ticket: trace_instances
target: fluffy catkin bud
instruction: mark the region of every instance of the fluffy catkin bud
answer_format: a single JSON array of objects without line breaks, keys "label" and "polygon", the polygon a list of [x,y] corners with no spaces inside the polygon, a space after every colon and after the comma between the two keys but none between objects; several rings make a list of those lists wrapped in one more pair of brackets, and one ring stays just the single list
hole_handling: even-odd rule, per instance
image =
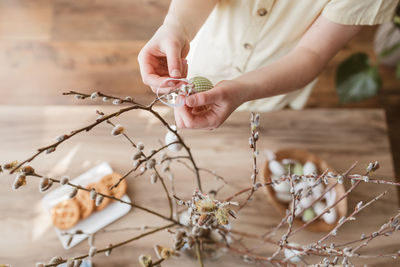
[{"label": "fluffy catkin bud", "polygon": [[136,152],[132,157],[132,160],[137,160],[141,157],[142,153],[140,151]]},{"label": "fluffy catkin bud", "polygon": [[97,195],[96,197],[96,201],[95,202],[96,206],[100,206],[104,198],[102,195]]},{"label": "fluffy catkin bud", "polygon": [[144,144],[142,142],[138,142],[137,144],[137,148],[140,152],[141,151],[144,149]]},{"label": "fluffy catkin bud", "polygon": [[140,255],[138,260],[139,260],[140,265],[143,267],[148,267],[152,265],[152,260],[150,255]]},{"label": "fluffy catkin bud", "polygon": [[57,142],[61,142],[65,140],[67,137],[68,136],[64,134],[64,135],[57,136],[56,139]]},{"label": "fluffy catkin bud", "polygon": [[30,166],[26,166],[22,168],[22,172],[26,174],[27,175],[33,174],[34,172],[34,168],[33,168]]},{"label": "fluffy catkin bud", "polygon": [[74,187],[74,189],[73,187],[70,193],[69,196],[70,199],[74,198],[77,194],[78,193],[78,189]]},{"label": "fluffy catkin bud", "polygon": [[113,128],[111,132],[112,136],[118,136],[124,133],[124,128],[123,126],[118,124],[119,125],[117,125]]},{"label": "fluffy catkin bud", "polygon": [[97,193],[93,187],[90,191],[90,198],[91,200],[95,200],[97,195]]},{"label": "fluffy catkin bud", "polygon": [[88,255],[91,259],[96,253],[97,251],[97,248],[93,246],[92,246],[89,251]]},{"label": "fluffy catkin bud", "polygon": [[51,147],[46,150],[46,154],[49,154],[55,151],[57,149],[55,147]]},{"label": "fluffy catkin bud", "polygon": [[66,264],[66,267],[73,267],[74,265],[74,261],[72,260],[68,260]]},{"label": "fluffy catkin bud", "polygon": [[107,97],[103,97],[102,101],[103,99],[103,102],[106,102],[110,99]]},{"label": "fluffy catkin bud", "polygon": [[69,181],[69,177],[67,176],[63,176],[60,180],[60,184],[63,185],[67,184]]},{"label": "fluffy catkin bud", "polygon": [[46,191],[52,186],[53,182],[53,181],[46,177],[42,177],[39,184],[39,190],[40,192],[44,192]]},{"label": "fluffy catkin bud", "polygon": [[17,190],[20,187],[26,184],[26,178],[25,174],[24,174],[21,173],[17,175],[14,181],[13,186],[13,190]]},{"label": "fluffy catkin bud", "polygon": [[92,100],[98,98],[96,97],[100,97],[99,96],[98,92],[93,92],[90,97]]},{"label": "fluffy catkin bud", "polygon": [[131,96],[126,96],[125,99],[125,101],[127,101],[131,102],[133,100]]},{"label": "fluffy catkin bud", "polygon": [[112,245],[113,244],[109,244],[107,248],[109,249],[105,251],[105,255],[107,256],[111,256],[110,255],[112,251],[112,247],[111,249]]},{"label": "fluffy catkin bud", "polygon": [[119,99],[114,99],[113,102],[114,105],[118,105],[121,104],[122,101]]},{"label": "fluffy catkin bud", "polygon": [[36,263],[35,267],[45,267],[45,264],[43,263]]},{"label": "fluffy catkin bud", "polygon": [[155,167],[156,162],[155,159],[151,158],[153,159],[149,159],[146,163],[146,167],[147,169],[151,169]]},{"label": "fluffy catkin bud", "polygon": [[158,178],[157,174],[153,173],[150,177],[150,180],[151,184],[155,184],[157,182],[157,178]]},{"label": "fluffy catkin bud", "polygon": [[63,258],[59,256],[56,256],[52,258],[49,262],[49,264],[59,264],[64,262],[64,259]]},{"label": "fluffy catkin bud", "polygon": [[68,247],[69,246],[70,246],[71,243],[73,239],[73,235],[69,235],[66,243]]},{"label": "fluffy catkin bud", "polygon": [[74,261],[74,263],[73,267],[80,267],[82,263],[82,260],[80,259],[78,259]]}]

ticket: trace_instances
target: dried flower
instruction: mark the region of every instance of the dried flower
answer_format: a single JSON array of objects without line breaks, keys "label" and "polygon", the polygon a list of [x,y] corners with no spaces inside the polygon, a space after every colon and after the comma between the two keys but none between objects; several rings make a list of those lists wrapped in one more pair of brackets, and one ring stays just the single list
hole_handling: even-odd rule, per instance
[{"label": "dried flower", "polygon": [[18,161],[14,160],[16,161],[13,161],[9,163],[7,163],[3,165],[3,169],[8,170],[12,169],[18,165]]},{"label": "dried flower", "polygon": [[104,198],[102,195],[97,195],[96,197],[96,201],[95,202],[96,206],[100,206]]},{"label": "dried flower", "polygon": [[26,166],[22,168],[21,171],[27,175],[33,174],[35,172],[33,167],[29,166]]},{"label": "dried flower", "polygon": [[99,96],[98,92],[93,92],[90,97],[92,100],[96,99],[98,96],[99,98]]},{"label": "dried flower", "polygon": [[123,126],[119,124],[117,125],[113,128],[111,132],[112,136],[118,136],[124,133],[124,129],[125,130]]},{"label": "dried flower", "polygon": [[20,187],[26,184],[26,178],[25,174],[21,173],[19,173],[16,177],[13,184],[13,190],[17,190]]},{"label": "dried flower", "polygon": [[213,200],[208,197],[207,198],[197,201],[196,206],[197,210],[200,212],[211,212],[215,210],[216,208],[216,206]]},{"label": "dried flower", "polygon": [[219,224],[224,225],[228,224],[229,222],[229,209],[228,209],[224,207],[221,207],[216,211],[215,216],[216,217]]},{"label": "dried flower", "polygon": [[71,199],[75,197],[77,195],[78,191],[78,189],[74,187],[71,189],[71,191],[69,195],[70,200]]},{"label": "dried flower", "polygon": [[143,254],[139,256],[139,262],[142,267],[148,267],[152,265],[152,260],[150,255],[143,255]]},{"label": "dried flower", "polygon": [[91,247],[90,247],[88,255],[91,259],[97,252],[97,248],[93,246]]},{"label": "dried flower", "polygon": [[69,181],[69,177],[67,176],[63,176],[60,180],[60,184],[63,185],[67,184]]}]

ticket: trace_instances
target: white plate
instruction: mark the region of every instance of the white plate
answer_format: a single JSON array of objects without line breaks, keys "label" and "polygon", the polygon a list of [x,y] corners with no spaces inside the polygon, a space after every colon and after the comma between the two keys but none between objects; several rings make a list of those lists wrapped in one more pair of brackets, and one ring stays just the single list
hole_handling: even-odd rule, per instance
[{"label": "white plate", "polygon": [[[115,201],[107,205],[107,207],[100,211],[94,212],[87,218],[79,221],[75,226],[67,230],[60,230],[55,228],[57,234],[64,248],[68,249],[76,245],[86,239],[87,235],[75,235],[69,246],[67,245],[68,237],[67,235],[62,235],[61,232],[73,232],[78,229],[83,231],[85,233],[91,234],[96,232],[128,213],[132,209],[130,205],[125,204]],[[76,178],[70,181],[73,184],[85,186],[91,183],[99,181],[104,176],[113,172],[111,166],[106,162],[104,162],[82,174]],[[68,186],[62,186],[47,194],[42,200],[42,206],[50,215],[51,208],[62,200],[68,199],[68,195],[72,188]],[[129,196],[125,195],[121,199],[130,203]]]}]

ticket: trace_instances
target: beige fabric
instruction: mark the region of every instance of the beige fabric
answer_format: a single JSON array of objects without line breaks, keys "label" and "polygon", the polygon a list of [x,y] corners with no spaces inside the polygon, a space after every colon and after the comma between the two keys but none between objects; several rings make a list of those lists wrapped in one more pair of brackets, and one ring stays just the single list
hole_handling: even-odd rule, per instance
[{"label": "beige fabric", "polygon": [[[392,18],[398,0],[220,0],[215,8],[191,44],[191,49],[188,56],[189,68],[188,78],[197,75],[201,75],[209,78],[214,84],[221,80],[234,78],[246,72],[265,66],[287,54],[298,42],[303,35],[320,14],[333,22],[344,24],[370,25],[382,23]],[[249,102],[242,105],[239,109],[259,111],[266,111],[280,109],[288,106],[294,109],[301,109],[305,104],[315,82],[314,81],[304,88],[287,94]]]}]

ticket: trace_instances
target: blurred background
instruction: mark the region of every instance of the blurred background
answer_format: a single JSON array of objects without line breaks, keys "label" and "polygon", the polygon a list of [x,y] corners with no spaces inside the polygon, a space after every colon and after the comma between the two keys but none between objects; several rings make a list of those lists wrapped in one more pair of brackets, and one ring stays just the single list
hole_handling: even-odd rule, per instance
[{"label": "blurred background", "polygon": [[[0,105],[61,105],[78,104],[70,97],[62,97],[61,93],[70,89],[89,92],[98,91],[120,95],[130,95],[141,101],[150,101],[153,96],[150,90],[141,81],[137,59],[138,52],[162,22],[168,8],[170,0],[81,0],[77,1],[65,0],[0,0]],[[327,68],[321,75],[306,108],[383,108],[386,112],[397,177],[400,173],[400,82],[396,77],[395,68],[379,64],[379,70],[383,83],[381,90],[375,97],[357,103],[341,104],[335,90],[335,72],[341,62],[355,52],[363,52],[369,55],[373,63],[377,62],[373,41],[378,27],[367,27],[342,50],[330,63]]]}]

